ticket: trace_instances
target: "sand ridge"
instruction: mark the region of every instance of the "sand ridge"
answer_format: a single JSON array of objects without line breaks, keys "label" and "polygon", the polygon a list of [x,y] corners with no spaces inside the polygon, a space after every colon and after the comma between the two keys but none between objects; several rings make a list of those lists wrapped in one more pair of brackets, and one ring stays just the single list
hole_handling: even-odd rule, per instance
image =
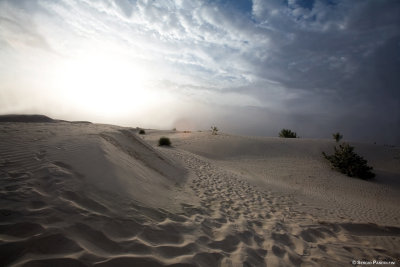
[{"label": "sand ridge", "polygon": [[[400,230],[398,225],[381,225],[364,222],[355,223],[345,218],[339,221],[324,221],[319,217],[307,212],[307,206],[298,195],[279,187],[257,186],[248,175],[217,161],[192,152],[180,145],[170,148],[162,148],[152,145],[160,133],[143,137],[136,135],[134,130],[116,126],[59,122],[55,123],[20,124],[6,123],[0,125],[0,192],[1,196],[0,217],[0,264],[6,266],[320,266],[336,266],[350,263],[354,259],[399,259]],[[193,135],[203,148],[207,149],[207,135]],[[179,139],[192,145],[196,142],[184,136]]]}]

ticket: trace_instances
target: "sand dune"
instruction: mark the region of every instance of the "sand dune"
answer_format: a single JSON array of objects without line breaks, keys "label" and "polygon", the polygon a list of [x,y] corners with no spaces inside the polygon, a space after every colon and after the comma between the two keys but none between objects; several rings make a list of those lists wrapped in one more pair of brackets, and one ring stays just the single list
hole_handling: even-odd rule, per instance
[{"label": "sand dune", "polygon": [[[394,259],[398,264],[400,247],[399,168],[398,148],[363,145],[357,145],[365,157],[370,160],[378,175],[376,181],[370,182],[349,178],[335,172],[322,160],[321,151],[329,151],[334,144],[327,140],[288,140],[273,138],[256,138],[225,135],[212,136],[209,132],[189,133],[154,131],[148,130],[146,136],[139,136],[134,129],[98,124],[58,122],[54,123],[0,123],[0,266],[344,266],[357,259]],[[157,147],[156,142],[161,135],[171,137],[174,146],[170,148]]]},{"label": "sand dune", "polygon": [[[304,202],[308,203],[306,212],[314,212],[309,207],[318,202],[315,212],[319,218],[323,218],[320,209],[322,204],[328,213],[325,219],[337,219],[346,218],[353,221],[368,222],[382,224],[399,225],[400,222],[398,204],[400,200],[399,194],[400,184],[400,148],[374,145],[370,144],[354,144],[357,152],[366,158],[373,167],[377,177],[372,181],[365,181],[357,179],[351,179],[331,169],[328,162],[321,155],[322,151],[331,152],[335,144],[334,140],[264,138],[227,135],[223,134],[214,137],[207,132],[197,133],[188,134],[180,133],[162,133],[170,136],[177,148],[199,155],[219,166],[238,174],[253,185],[267,190],[273,188],[278,192],[286,192],[290,194],[294,194]],[[152,136],[146,137],[149,142],[154,144],[156,139],[162,134],[155,132]]]},{"label": "sand dune", "polygon": [[16,114],[12,114],[10,115],[0,115],[0,122],[23,122],[30,123],[49,122],[55,122],[55,120],[43,115],[24,115]]}]

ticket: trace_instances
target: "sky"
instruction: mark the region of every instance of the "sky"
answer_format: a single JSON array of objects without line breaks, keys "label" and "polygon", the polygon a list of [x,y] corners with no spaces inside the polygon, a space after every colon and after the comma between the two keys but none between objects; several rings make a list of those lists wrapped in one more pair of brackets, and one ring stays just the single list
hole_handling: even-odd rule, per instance
[{"label": "sky", "polygon": [[137,127],[186,130],[204,130],[215,124],[223,132],[262,136],[277,136],[281,128],[289,128],[303,138],[331,138],[332,133],[339,131],[349,140],[400,145],[400,1],[392,0],[345,0],[235,0],[170,0],[159,1],[143,0],[0,0],[0,114],[36,113],[67,120],[83,120]]}]

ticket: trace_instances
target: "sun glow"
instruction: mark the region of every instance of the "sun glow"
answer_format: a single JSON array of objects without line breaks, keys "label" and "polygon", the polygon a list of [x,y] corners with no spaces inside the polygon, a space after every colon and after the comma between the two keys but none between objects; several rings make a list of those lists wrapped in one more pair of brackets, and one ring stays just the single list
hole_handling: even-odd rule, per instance
[{"label": "sun glow", "polygon": [[90,113],[103,115],[111,117],[129,112],[139,111],[154,104],[154,94],[149,86],[149,76],[145,67],[138,64],[133,61],[122,58],[118,56],[110,56],[104,53],[90,53],[76,58],[65,60],[56,72],[54,83],[55,86],[62,90],[62,94],[68,102],[80,109]]}]

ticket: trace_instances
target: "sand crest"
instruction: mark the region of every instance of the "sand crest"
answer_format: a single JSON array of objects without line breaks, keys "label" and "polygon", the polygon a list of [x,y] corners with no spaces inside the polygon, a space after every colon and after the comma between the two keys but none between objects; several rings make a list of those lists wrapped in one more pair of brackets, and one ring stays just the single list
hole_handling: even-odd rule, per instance
[{"label": "sand crest", "polygon": [[[135,129],[106,125],[61,122],[51,123],[8,123],[0,123],[0,265],[5,266],[340,266],[356,259],[393,259],[398,262],[400,255],[399,193],[398,180],[400,172],[396,164],[396,148],[388,151],[383,148],[362,147],[363,153],[377,153],[381,156],[371,160],[378,170],[377,182],[368,182],[349,178],[334,172],[321,160],[320,151],[331,148],[332,142],[325,140],[288,140],[221,135],[213,136],[209,133],[190,133],[150,131],[144,136],[137,135]],[[156,142],[161,135],[168,135],[174,143],[172,148],[157,147]],[[355,187],[359,190],[349,194]]]}]

